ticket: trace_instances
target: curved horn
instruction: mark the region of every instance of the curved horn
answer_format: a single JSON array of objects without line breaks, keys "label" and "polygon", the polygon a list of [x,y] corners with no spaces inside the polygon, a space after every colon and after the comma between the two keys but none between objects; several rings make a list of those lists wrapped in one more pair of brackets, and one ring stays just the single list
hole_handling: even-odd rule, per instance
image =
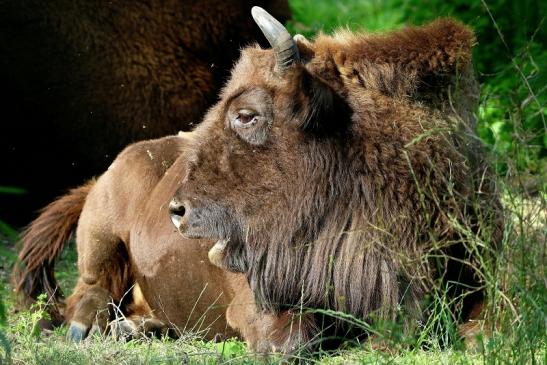
[{"label": "curved horn", "polygon": [[276,61],[276,67],[278,71],[282,72],[294,63],[299,62],[299,53],[295,42],[283,25],[262,8],[257,6],[254,6],[251,11],[253,18],[274,50]]}]

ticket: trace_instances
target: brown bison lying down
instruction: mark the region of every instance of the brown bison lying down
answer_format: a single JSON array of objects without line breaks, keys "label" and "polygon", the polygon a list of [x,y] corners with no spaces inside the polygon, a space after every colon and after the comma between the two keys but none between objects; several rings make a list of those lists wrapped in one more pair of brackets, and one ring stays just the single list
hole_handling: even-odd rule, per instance
[{"label": "brown bison lying down", "polygon": [[[291,351],[302,343],[313,343],[319,335],[358,336],[367,335],[344,321],[307,311],[311,308],[337,310],[369,322],[374,319],[401,320],[410,329],[427,315],[425,299],[434,289],[445,290],[455,316],[462,323],[477,315],[484,296],[474,265],[479,253],[466,248],[466,242],[488,232],[490,220],[497,220],[497,200],[472,132],[477,89],[471,73],[470,54],[474,36],[465,26],[450,20],[440,20],[426,26],[380,35],[340,33],[332,37],[321,36],[311,43],[301,37],[295,43],[283,27],[261,9],[255,8],[253,16],[274,48],[266,50],[255,47],[245,48],[219,100],[193,133],[140,143],[128,147],[98,180],[73,191],[50,205],[27,231],[20,258],[27,265],[19,279],[19,290],[28,296],[56,289],[50,262],[57,254],[80,215],[77,232],[80,278],[76,290],[68,300],[63,319],[71,323],[71,338],[78,339],[86,335],[97,312],[111,299],[127,313],[153,318],[178,329],[209,328],[208,339],[217,333],[233,333],[226,329],[225,310],[228,321],[255,350]],[[137,282],[143,295],[123,296]]]},{"label": "brown bison lying down", "polygon": [[0,79],[2,83],[0,139],[0,151],[3,171],[0,185],[13,185],[29,190],[25,196],[0,195],[0,218],[14,224],[27,224],[34,212],[68,187],[78,185],[104,170],[126,145],[140,140],[160,137],[191,129],[203,116],[208,107],[215,102],[220,89],[239,54],[240,47],[263,38],[249,15],[252,4],[260,4],[286,20],[290,15],[287,0],[267,0],[251,2],[247,0],[170,0],[159,2],[147,0],[119,1],[77,0],[5,0],[0,2]]}]

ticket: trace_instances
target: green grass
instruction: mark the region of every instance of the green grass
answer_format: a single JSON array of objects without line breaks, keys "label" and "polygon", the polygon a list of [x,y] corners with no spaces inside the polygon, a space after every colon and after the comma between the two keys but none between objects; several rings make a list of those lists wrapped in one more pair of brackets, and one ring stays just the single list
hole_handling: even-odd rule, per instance
[{"label": "green grass", "polygon": [[[507,215],[504,238],[504,247],[494,262],[486,260],[481,268],[489,298],[490,334],[479,339],[477,348],[464,350],[456,346],[444,348],[439,345],[438,338],[425,334],[416,341],[426,346],[402,346],[403,337],[386,338],[391,346],[390,351],[372,349],[367,345],[341,350],[335,354],[319,354],[305,361],[334,364],[357,363],[372,364],[547,364],[547,311],[546,200],[547,196],[545,102],[547,97],[545,17],[545,2],[530,0],[511,2],[507,0],[488,1],[362,0],[332,1],[291,0],[294,16],[288,27],[294,33],[302,33],[309,37],[320,30],[330,32],[339,26],[376,31],[398,28],[408,23],[420,24],[439,16],[455,16],[474,27],[478,36],[478,44],[475,50],[475,64],[482,86],[478,133],[487,146],[496,169]],[[51,333],[39,334],[35,329],[43,311],[13,313],[14,299],[11,295],[8,274],[15,257],[13,242],[18,234],[0,221],[0,364],[9,361],[20,364],[79,363],[86,364],[219,363],[240,364],[267,360],[247,352],[243,343],[233,340],[218,343],[204,342],[189,334],[178,340],[157,339],[122,342],[95,335],[79,345],[65,340],[66,328],[59,328]],[[67,295],[74,285],[77,273],[75,248],[71,247],[63,253],[57,275]],[[443,300],[440,295],[436,300],[439,309],[429,324],[433,326],[443,319]],[[3,187],[0,193],[18,194],[23,192],[13,187]]]}]

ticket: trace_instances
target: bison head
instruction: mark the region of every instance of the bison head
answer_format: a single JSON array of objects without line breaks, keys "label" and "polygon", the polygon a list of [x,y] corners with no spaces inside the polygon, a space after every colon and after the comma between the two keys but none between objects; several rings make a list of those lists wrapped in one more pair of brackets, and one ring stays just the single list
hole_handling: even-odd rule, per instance
[{"label": "bison head", "polygon": [[183,156],[187,166],[171,206],[172,219],[181,233],[189,237],[209,238],[218,241],[209,254],[215,263],[229,270],[246,273],[259,306],[271,312],[298,306],[337,309],[366,319],[374,311],[392,318],[400,307],[420,315],[419,302],[430,281],[439,275],[439,267],[423,257],[433,248],[452,247],[455,242],[451,222],[463,216],[462,207],[473,189],[467,178],[474,172],[463,150],[471,145],[460,138],[469,122],[477,91],[470,72],[470,54],[474,39],[472,31],[455,21],[442,19],[425,26],[379,35],[340,32],[331,37],[321,35],[312,43],[298,36],[294,41],[281,25],[260,8],[254,8],[253,16],[272,45],[272,49],[245,48],[217,102],[193,134],[193,139]]}]

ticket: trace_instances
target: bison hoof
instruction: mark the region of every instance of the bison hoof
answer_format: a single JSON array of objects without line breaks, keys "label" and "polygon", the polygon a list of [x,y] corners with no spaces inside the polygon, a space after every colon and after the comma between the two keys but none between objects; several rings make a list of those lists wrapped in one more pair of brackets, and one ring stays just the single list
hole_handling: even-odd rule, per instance
[{"label": "bison hoof", "polygon": [[113,338],[117,340],[128,341],[134,338],[138,331],[134,323],[125,319],[117,319],[109,323],[110,334]]},{"label": "bison hoof", "polygon": [[81,323],[73,321],[70,325],[67,335],[68,339],[74,342],[80,342],[84,340],[86,338],[89,331],[89,327]]}]

